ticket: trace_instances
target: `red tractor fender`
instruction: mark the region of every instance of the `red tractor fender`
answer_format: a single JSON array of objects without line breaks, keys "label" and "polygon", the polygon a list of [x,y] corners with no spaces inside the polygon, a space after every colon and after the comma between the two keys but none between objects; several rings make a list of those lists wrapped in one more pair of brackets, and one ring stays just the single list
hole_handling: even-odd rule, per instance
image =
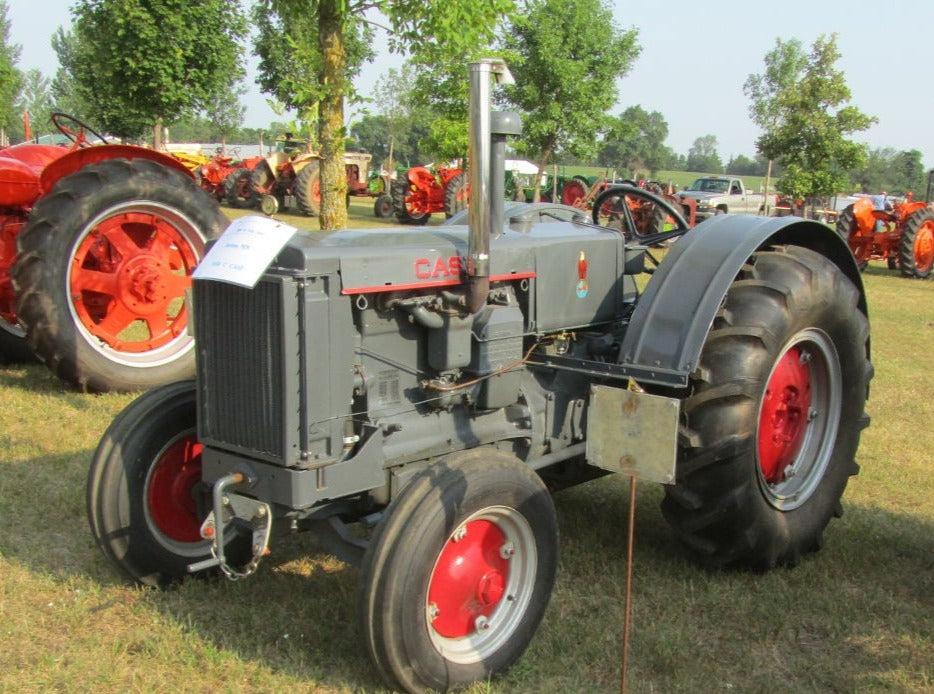
[{"label": "red tractor fender", "polygon": [[48,165],[66,154],[67,150],[58,146],[29,144],[6,148],[0,155],[0,207],[31,207],[41,194],[40,179],[42,172]]},{"label": "red tractor fender", "polygon": [[113,144],[115,145],[104,145],[75,149],[49,164],[42,172],[40,179],[40,186],[42,194],[47,194],[60,179],[89,165],[112,159],[148,159],[183,173],[189,177],[194,179],[193,173],[179,161],[169,155],[153,150],[131,145]]},{"label": "red tractor fender", "polygon": [[418,189],[424,191],[427,195],[433,187],[438,187],[438,183],[435,175],[425,167],[421,166],[417,166],[409,169],[407,173],[407,177],[410,183]]}]

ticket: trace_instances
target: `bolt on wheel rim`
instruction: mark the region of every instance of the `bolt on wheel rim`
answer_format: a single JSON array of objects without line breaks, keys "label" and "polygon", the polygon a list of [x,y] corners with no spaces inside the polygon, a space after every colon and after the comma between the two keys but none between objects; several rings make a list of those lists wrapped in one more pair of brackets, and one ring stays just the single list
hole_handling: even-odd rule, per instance
[{"label": "bolt on wheel rim", "polygon": [[811,496],[819,484],[829,463],[838,431],[841,405],[842,380],[838,356],[830,339],[823,331],[809,329],[796,334],[785,347],[771,370],[759,409],[757,435],[758,476],[760,487],[769,503],[780,510],[787,511],[799,507]]},{"label": "bolt on wheel rim", "polygon": [[514,509],[495,505],[471,515],[447,538],[430,576],[425,607],[429,634],[432,644],[449,661],[464,664],[479,662],[496,653],[512,636],[527,610],[533,592],[537,567],[537,552],[534,534],[526,519]]}]

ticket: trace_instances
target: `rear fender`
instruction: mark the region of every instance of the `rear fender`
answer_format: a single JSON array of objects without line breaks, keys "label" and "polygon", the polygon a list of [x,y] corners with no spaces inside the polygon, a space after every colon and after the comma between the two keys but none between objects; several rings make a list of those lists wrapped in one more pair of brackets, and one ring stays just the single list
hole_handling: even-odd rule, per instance
[{"label": "rear fender", "polygon": [[43,194],[47,194],[60,179],[89,165],[96,164],[106,160],[119,159],[147,159],[158,163],[181,172],[188,176],[193,178],[193,173],[178,160],[171,156],[157,151],[130,145],[122,145],[117,144],[95,146],[76,149],[53,161],[43,170],[40,180],[40,186]]},{"label": "rear fender", "polygon": [[689,232],[674,244],[652,277],[635,310],[620,351],[620,363],[627,366],[635,379],[664,385],[687,384],[688,375],[696,368],[707,334],[732,282],[749,257],[757,250],[774,245],[795,245],[808,248],[823,255],[840,268],[860,292],[859,308],[868,315],[865,293],[858,268],[851,252],[840,236],[823,224],[794,217],[775,218],[742,215],[712,217]]}]

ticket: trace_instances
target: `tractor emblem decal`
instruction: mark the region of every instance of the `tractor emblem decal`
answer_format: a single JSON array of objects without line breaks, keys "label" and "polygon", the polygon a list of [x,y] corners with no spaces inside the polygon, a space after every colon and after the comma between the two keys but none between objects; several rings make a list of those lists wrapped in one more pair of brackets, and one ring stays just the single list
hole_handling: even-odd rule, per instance
[{"label": "tractor emblem decal", "polygon": [[578,298],[585,298],[588,294],[589,289],[587,279],[587,262],[585,253],[581,250],[577,264],[578,276],[578,280],[576,286],[576,293]]},{"label": "tractor emblem decal", "polygon": [[414,265],[415,276],[419,279],[436,279],[440,277],[446,278],[451,277],[459,277],[462,269],[461,258],[458,256],[452,256],[447,259],[440,257],[433,261],[427,258],[419,258],[415,260]]}]

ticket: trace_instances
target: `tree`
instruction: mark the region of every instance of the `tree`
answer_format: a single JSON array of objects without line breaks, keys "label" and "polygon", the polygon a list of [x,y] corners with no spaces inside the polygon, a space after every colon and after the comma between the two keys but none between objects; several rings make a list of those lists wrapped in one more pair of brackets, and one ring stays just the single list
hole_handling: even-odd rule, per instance
[{"label": "tree", "polygon": [[22,74],[16,66],[20,55],[21,47],[10,42],[10,23],[8,17],[8,6],[5,0],[0,0],[0,140],[4,139],[7,131],[16,123],[20,116],[17,112],[16,102],[23,80]]},{"label": "tree", "polygon": [[648,169],[653,177],[659,169],[665,168],[670,158],[670,150],[663,144],[668,134],[668,125],[662,114],[656,111],[648,112],[638,105],[627,108],[618,118],[611,121],[598,156],[598,163],[602,166],[618,168],[625,172],[641,169]]},{"label": "tree", "polygon": [[72,29],[66,31],[60,26],[53,35],[51,41],[52,47],[58,58],[59,67],[51,82],[51,90],[54,109],[74,116],[85,121],[91,121],[91,107],[84,99],[73,77],[77,69],[77,53],[79,49],[77,37]]},{"label": "tree", "polygon": [[513,9],[513,0],[487,0],[482,3],[464,0],[265,0],[265,4],[281,18],[311,17],[321,62],[315,79],[318,114],[318,137],[322,159],[321,176],[321,210],[319,222],[322,229],[337,229],[346,226],[346,179],[343,161],[345,132],[344,119],[344,99],[353,92],[347,71],[353,66],[351,49],[353,37],[361,35],[362,27],[374,21],[377,12],[389,27],[389,49],[403,54],[408,47],[417,43],[421,55],[447,55],[462,56],[491,41],[493,28],[499,18]]},{"label": "tree", "polygon": [[867,129],[876,119],[863,113],[849,103],[851,96],[842,72],[833,66],[840,56],[836,44],[836,34],[817,38],[808,54],[796,38],[785,42],[777,38],[775,47],[765,56],[765,73],[748,76],[743,90],[751,100],[750,115],[764,132],[757,140],[757,149],[767,158],[776,160],[785,167],[777,185],[779,190],[795,197],[810,198],[828,196],[849,188],[848,172],[860,167],[865,159],[865,148],[845,136]]},{"label": "tree", "polygon": [[217,139],[220,139],[222,145],[226,145],[229,137],[239,129],[243,122],[246,107],[241,103],[240,98],[246,91],[242,85],[238,84],[232,89],[227,89],[214,94],[207,102],[204,108],[204,112],[214,129]]},{"label": "tree", "polygon": [[201,0],[197,2],[178,2],[166,0],[79,0],[74,8],[74,40],[70,46],[70,73],[78,100],[87,106],[89,119],[102,129],[124,138],[138,137],[148,127],[153,126],[155,146],[160,145],[162,123],[171,123],[184,114],[206,109],[217,94],[231,90],[242,77],[241,42],[248,28],[239,4],[221,0]]},{"label": "tree", "polygon": [[[28,113],[33,132],[37,135],[41,134],[40,129],[50,124],[50,116],[52,109],[52,99],[49,80],[38,69],[30,69],[24,74],[22,86],[16,105],[16,113]],[[17,139],[22,140],[24,135],[22,122],[14,125],[13,132],[17,134]]]},{"label": "tree", "polygon": [[917,150],[897,151],[892,148],[868,149],[865,165],[859,169],[852,172],[852,178],[862,192],[871,193],[887,192],[900,195],[911,192],[921,196],[926,190],[926,177],[922,162],[922,154]]},{"label": "tree", "polygon": [[516,85],[506,90],[507,99],[525,114],[521,146],[538,160],[541,172],[562,152],[575,156],[592,156],[596,151],[597,136],[606,124],[605,112],[617,101],[617,80],[628,72],[639,51],[636,29],[621,31],[617,29],[610,8],[601,0],[528,0],[525,15],[516,18],[503,43],[510,55],[510,69],[516,80]]},{"label": "tree", "polygon": [[710,134],[696,138],[693,145],[689,150],[687,158],[687,169],[691,171],[707,173],[722,173],[724,169],[723,165],[717,150],[718,142],[716,136]]}]

